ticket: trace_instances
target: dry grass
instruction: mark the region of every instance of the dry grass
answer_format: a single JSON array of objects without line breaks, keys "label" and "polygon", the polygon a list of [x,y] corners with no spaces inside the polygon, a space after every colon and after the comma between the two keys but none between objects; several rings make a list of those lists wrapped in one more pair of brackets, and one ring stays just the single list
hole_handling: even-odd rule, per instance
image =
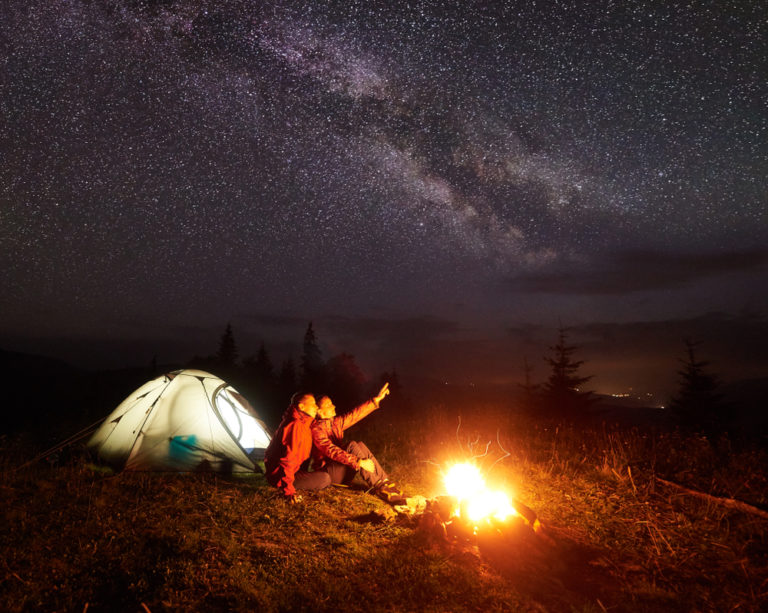
[{"label": "dry grass", "polygon": [[241,479],[199,475],[104,473],[77,456],[54,468],[42,462],[20,472],[8,467],[20,463],[20,454],[6,443],[2,456],[0,547],[0,609],[10,611],[162,611],[294,611],[761,611],[768,607],[768,521],[680,494],[657,484],[653,474],[679,479],[713,494],[738,497],[753,504],[766,503],[765,459],[760,452],[726,450],[673,434],[655,435],[605,428],[548,427],[513,418],[488,406],[459,417],[456,410],[435,407],[416,416],[375,415],[351,433],[366,441],[409,493],[440,494],[440,470],[452,461],[474,456],[489,478],[535,510],[545,526],[544,534],[533,539],[513,533],[485,534],[475,543],[446,543],[432,537],[411,521],[370,522],[371,513],[387,506],[362,490],[330,489],[307,495],[302,506],[287,506],[259,476]]}]

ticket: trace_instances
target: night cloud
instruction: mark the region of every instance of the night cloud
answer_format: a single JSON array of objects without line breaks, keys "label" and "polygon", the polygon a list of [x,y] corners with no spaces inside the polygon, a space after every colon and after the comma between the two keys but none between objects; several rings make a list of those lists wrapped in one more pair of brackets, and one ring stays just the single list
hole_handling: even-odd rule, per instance
[{"label": "night cloud", "polygon": [[617,295],[685,287],[703,280],[724,275],[737,275],[765,272],[768,264],[768,250],[752,250],[737,252],[713,253],[675,253],[656,251],[630,251],[607,254],[600,259],[587,262],[555,266],[555,270],[531,272],[516,277],[510,281],[509,287],[515,291],[550,294]]}]

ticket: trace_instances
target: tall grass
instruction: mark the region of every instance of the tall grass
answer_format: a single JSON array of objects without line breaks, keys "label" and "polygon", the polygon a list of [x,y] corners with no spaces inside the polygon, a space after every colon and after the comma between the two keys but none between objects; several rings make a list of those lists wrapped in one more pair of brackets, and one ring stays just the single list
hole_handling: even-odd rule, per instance
[{"label": "tall grass", "polygon": [[659,485],[656,475],[717,496],[737,497],[757,506],[767,503],[765,451],[736,448],[725,439],[714,442],[674,431],[550,422],[523,416],[500,404],[452,406],[435,403],[400,412],[381,409],[348,433],[365,441],[408,494],[442,494],[441,474],[452,462],[471,459],[481,466],[488,480],[503,487],[536,512],[545,527],[541,535],[529,540],[503,531],[481,543],[441,541],[414,521],[386,513],[387,505],[363,490],[332,488],[307,495],[302,506],[289,506],[257,475],[247,478],[197,475],[109,473],[73,452],[14,471],[31,454],[22,441],[1,440],[0,609],[9,611],[160,610],[219,611],[508,611],[759,611],[768,604],[768,535],[766,521]]}]

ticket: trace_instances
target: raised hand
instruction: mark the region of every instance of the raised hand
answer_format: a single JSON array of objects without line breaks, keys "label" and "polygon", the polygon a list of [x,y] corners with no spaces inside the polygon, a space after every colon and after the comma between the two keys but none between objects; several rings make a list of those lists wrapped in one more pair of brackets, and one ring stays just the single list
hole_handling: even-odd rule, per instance
[{"label": "raised hand", "polygon": [[386,397],[390,392],[389,388],[389,384],[390,383],[386,382],[379,392],[377,396],[374,397],[374,401],[376,402],[377,406],[385,396]]}]

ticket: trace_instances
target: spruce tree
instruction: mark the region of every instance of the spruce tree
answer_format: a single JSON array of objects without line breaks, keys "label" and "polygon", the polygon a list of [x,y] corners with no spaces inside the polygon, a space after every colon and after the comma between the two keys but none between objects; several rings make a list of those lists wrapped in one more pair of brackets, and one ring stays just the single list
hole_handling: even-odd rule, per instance
[{"label": "spruce tree", "polygon": [[258,409],[270,417],[279,417],[279,413],[283,408],[283,396],[280,384],[275,375],[273,365],[266,347],[262,341],[256,355],[251,355],[243,360],[245,380],[242,386],[248,392],[252,402]]},{"label": "spruce tree", "polygon": [[243,360],[243,365],[248,377],[252,379],[256,385],[264,388],[268,387],[272,387],[276,384],[274,368],[272,361],[266,348],[263,342],[262,342],[256,355],[251,355]]},{"label": "spruce tree", "polygon": [[325,366],[322,358],[322,354],[317,342],[312,322],[309,322],[303,341],[303,352],[300,359],[301,377],[301,383],[304,388],[310,392],[318,394],[322,392],[325,385]]},{"label": "spruce tree", "polygon": [[573,360],[573,354],[578,350],[577,346],[569,345],[567,341],[567,329],[560,327],[558,333],[558,340],[556,345],[549,348],[553,356],[545,359],[551,369],[551,373],[542,388],[542,396],[545,407],[551,414],[565,416],[574,416],[596,402],[592,392],[582,390],[582,386],[593,378],[590,376],[581,376],[577,373],[585,361]]},{"label": "spruce tree", "polygon": [[216,361],[219,366],[229,369],[235,366],[238,358],[238,351],[231,324],[228,323],[225,330],[220,339],[219,347],[216,356]]},{"label": "spruce tree", "polygon": [[255,361],[254,367],[258,376],[265,381],[271,381],[274,375],[274,368],[268,352],[263,342],[260,345]]},{"label": "spruce tree", "polygon": [[686,428],[699,429],[710,432],[715,428],[722,416],[723,405],[722,397],[717,391],[719,384],[717,377],[705,371],[710,363],[696,358],[696,349],[700,343],[685,338],[686,356],[682,361],[684,367],[678,371],[679,379],[679,388],[677,394],[673,397],[669,407],[679,424]]}]

